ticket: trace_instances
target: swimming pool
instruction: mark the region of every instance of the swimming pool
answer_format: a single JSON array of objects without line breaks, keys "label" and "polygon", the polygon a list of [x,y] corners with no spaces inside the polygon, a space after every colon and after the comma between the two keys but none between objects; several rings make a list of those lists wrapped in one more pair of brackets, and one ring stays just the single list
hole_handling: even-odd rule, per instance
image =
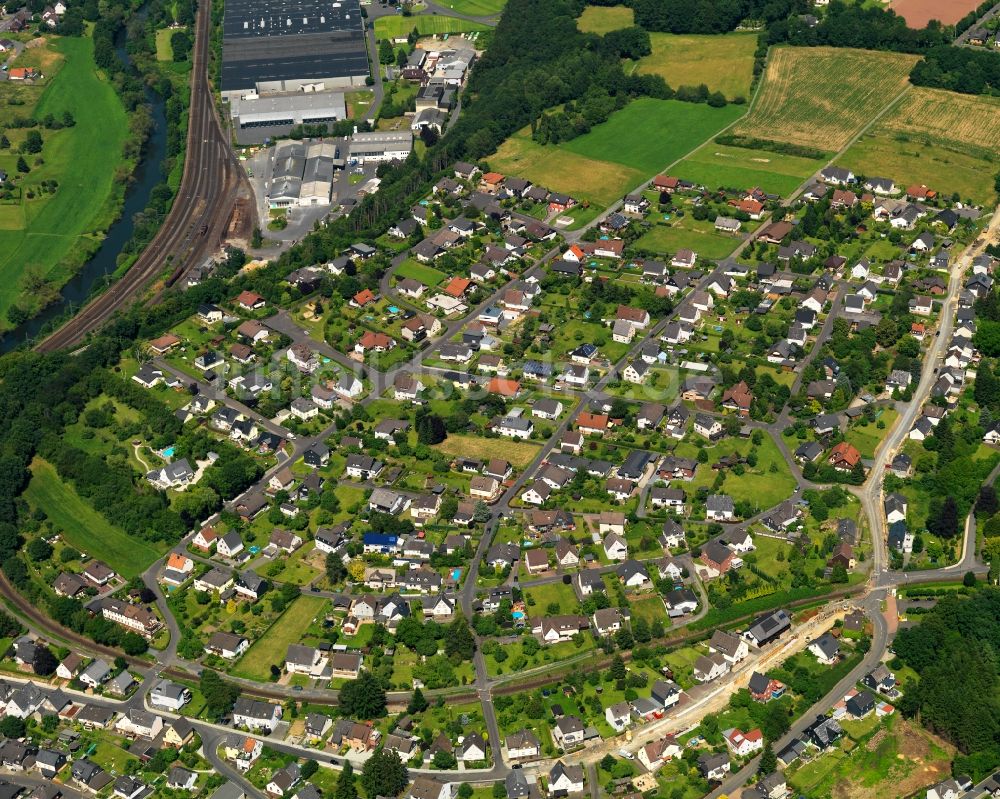
[{"label": "swimming pool", "polygon": [[524,612],[520,611],[512,611],[512,618],[516,620],[522,620],[525,616]]},{"label": "swimming pool", "polygon": [[173,445],[162,450],[161,454],[165,457],[169,458],[173,456],[175,451],[175,447]]},{"label": "swimming pool", "polygon": [[398,313],[400,309],[396,306],[395,305],[391,305],[389,306],[388,307],[388,311],[393,314],[394,314]]},{"label": "swimming pool", "polygon": [[458,582],[461,576],[462,570],[459,568],[454,568],[451,573],[451,577],[453,581]]}]

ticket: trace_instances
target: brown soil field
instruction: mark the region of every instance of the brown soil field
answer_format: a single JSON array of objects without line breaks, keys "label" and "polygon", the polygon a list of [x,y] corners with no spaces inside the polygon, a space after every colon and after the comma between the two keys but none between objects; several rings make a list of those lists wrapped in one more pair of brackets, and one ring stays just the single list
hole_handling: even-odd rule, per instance
[{"label": "brown soil field", "polygon": [[945,24],[954,24],[979,5],[978,0],[894,0],[889,7],[906,20],[908,27],[916,29],[924,28],[930,20],[935,19]]}]

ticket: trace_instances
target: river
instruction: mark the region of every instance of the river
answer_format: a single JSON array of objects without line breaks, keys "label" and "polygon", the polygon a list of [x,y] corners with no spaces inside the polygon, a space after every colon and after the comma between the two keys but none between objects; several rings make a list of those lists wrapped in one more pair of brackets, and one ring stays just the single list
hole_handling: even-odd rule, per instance
[{"label": "river", "polygon": [[[134,228],[133,216],[147,207],[153,188],[163,179],[162,166],[166,154],[167,124],[165,113],[165,103],[162,97],[147,87],[146,99],[151,109],[152,127],[140,162],[126,191],[121,215],[109,228],[103,243],[94,255],[63,288],[59,299],[45,308],[37,315],[0,337],[0,353],[6,353],[36,337],[46,324],[56,318],[64,315],[67,310],[79,308],[91,295],[95,287],[105,282],[116,271],[118,255],[132,236]],[[116,51],[126,64],[132,64],[126,49],[126,26],[122,26],[116,38]]]}]

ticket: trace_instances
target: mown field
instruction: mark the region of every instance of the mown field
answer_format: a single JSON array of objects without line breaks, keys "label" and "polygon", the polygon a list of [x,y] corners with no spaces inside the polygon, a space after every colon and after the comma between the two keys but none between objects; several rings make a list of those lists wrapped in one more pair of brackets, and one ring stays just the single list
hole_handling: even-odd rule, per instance
[{"label": "mown field", "polygon": [[125,577],[136,576],[162,556],[162,552],[146,542],[133,538],[111,523],[78,495],[72,487],[61,479],[53,466],[42,458],[36,458],[31,465],[32,478],[24,495],[31,506],[45,512],[56,530],[61,530],[64,540],[78,550],[103,561]]},{"label": "mown field", "polygon": [[611,204],[646,179],[673,163],[737,119],[743,110],[736,106],[715,109],[706,105],[642,98],[632,102],[586,134],[557,146],[543,146],[533,141],[527,127],[508,139],[488,161],[492,169],[527,178],[552,190],[565,192],[577,199],[603,205]]},{"label": "mown field", "polygon": [[420,35],[433,35],[449,33],[458,33],[488,30],[489,26],[455,17],[443,15],[426,15],[422,14],[408,17],[402,15],[384,16],[375,20],[375,34],[378,39],[405,37],[416,27]]},{"label": "mown field", "polygon": [[995,174],[1000,164],[1000,99],[983,96],[973,96],[917,87],[911,89],[895,108],[879,121],[878,125],[848,150],[838,162],[862,174],[886,175],[903,184],[925,184],[947,194],[955,192],[978,203],[992,203],[992,182],[984,177]]},{"label": "mown field", "polygon": [[662,76],[670,87],[707,85],[711,91],[720,91],[729,99],[741,96],[748,99],[751,84],[757,37],[756,33],[734,33],[722,35],[680,35],[654,32],[650,34],[652,53],[638,61],[637,71],[641,74],[656,74]]},{"label": "mown field", "polygon": [[[115,199],[112,192],[120,178],[115,172],[122,164],[122,147],[127,134],[127,116],[112,87],[96,69],[93,62],[93,41],[89,38],[56,39],[44,47],[27,50],[15,63],[19,65],[39,65],[47,77],[42,88],[0,83],[0,105],[11,106],[0,112],[0,127],[10,115],[32,115],[38,119],[50,113],[59,118],[67,110],[74,115],[76,126],[58,131],[42,130],[44,145],[40,165],[35,165],[36,156],[26,156],[32,171],[19,182],[26,193],[48,180],[58,181],[57,191],[32,200],[0,204],[0,272],[5,276],[0,292],[0,329],[10,326],[6,311],[21,297],[29,307],[38,295],[49,291],[44,284],[46,280],[58,286],[65,282],[82,262],[87,242],[102,234],[113,219]],[[7,129],[12,148],[0,154],[0,166],[12,177],[18,174],[16,149],[28,131]],[[11,98],[24,101],[24,105],[12,106]],[[30,288],[24,280],[26,273],[31,275]]]},{"label": "mown field", "polygon": [[451,455],[483,460],[494,458],[501,458],[512,464],[515,468],[522,469],[533,461],[540,449],[538,444],[526,442],[517,442],[502,438],[484,438],[472,435],[450,434],[445,440],[435,447],[441,451]]},{"label": "mown field", "polygon": [[759,185],[765,192],[788,196],[811,175],[824,166],[822,161],[766,151],[721,145],[709,142],[679,164],[673,171],[676,176],[705,186],[710,189],[725,187],[744,189]]},{"label": "mown field", "polygon": [[805,48],[777,47],[772,48],[764,78],[750,114],[734,128],[735,134],[789,143],[823,150],[836,151],[843,147],[907,85],[907,76],[917,57],[903,54],[825,47]]},{"label": "mown field", "polygon": [[587,6],[578,19],[577,26],[583,32],[602,35],[611,31],[631,27],[634,23],[634,11],[628,6]]},{"label": "mown field", "polygon": [[496,15],[500,13],[506,4],[506,0],[441,0],[438,5],[449,8],[457,13],[472,16],[478,16],[483,17]]},{"label": "mown field", "polygon": [[703,258],[720,259],[730,255],[741,241],[736,238],[714,232],[714,222],[694,220],[690,215],[681,219],[672,221],[667,224],[657,224],[637,240],[636,246],[662,253],[673,254],[680,249],[691,249]]}]

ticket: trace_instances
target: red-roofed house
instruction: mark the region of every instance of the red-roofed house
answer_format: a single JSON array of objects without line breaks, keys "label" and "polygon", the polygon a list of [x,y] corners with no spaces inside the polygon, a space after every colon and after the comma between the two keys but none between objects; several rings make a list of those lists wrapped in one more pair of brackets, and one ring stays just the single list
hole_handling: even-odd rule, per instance
[{"label": "red-roofed house", "polygon": [[861,454],[854,446],[847,442],[839,442],[831,451],[828,461],[837,471],[851,471],[861,460]]},{"label": "red-roofed house", "polygon": [[500,188],[505,178],[503,174],[496,172],[487,172],[481,176],[480,186],[483,191],[495,194]]},{"label": "red-roofed house", "polygon": [[396,345],[395,340],[386,334],[379,332],[366,331],[355,345],[355,352],[363,354],[368,351],[373,350],[377,352],[384,352],[393,349]]},{"label": "red-roofed house", "polygon": [[736,206],[741,211],[746,213],[754,220],[760,220],[764,207],[763,203],[757,200],[747,198],[740,201]]},{"label": "red-roofed house", "polygon": [[155,354],[162,355],[180,343],[181,339],[173,334],[166,334],[150,342],[149,347]]},{"label": "red-roofed house", "polygon": [[376,298],[374,294],[370,289],[366,288],[354,295],[350,303],[353,306],[361,308],[376,301]]},{"label": "red-roofed house", "polygon": [[743,380],[724,392],[722,399],[722,407],[736,412],[743,416],[748,416],[753,399],[753,395],[748,386]]},{"label": "red-roofed house", "polygon": [[446,294],[457,299],[464,297],[465,294],[471,284],[471,279],[460,277],[453,277],[443,291]]},{"label": "red-roofed house", "polygon": [[929,188],[925,185],[920,184],[907,187],[906,192],[907,197],[912,199],[925,200],[933,199],[937,197],[937,192],[934,190]]},{"label": "red-roofed house", "polygon": [[671,193],[677,189],[679,180],[674,177],[663,175],[657,175],[652,182],[653,187],[658,190]]},{"label": "red-roofed house", "polygon": [[727,745],[734,754],[740,757],[746,757],[753,753],[763,749],[763,735],[760,729],[751,730],[745,733],[737,729],[726,730],[724,734]]},{"label": "red-roofed house", "polygon": [[594,414],[587,412],[582,412],[577,419],[577,429],[585,435],[597,434],[602,435],[607,431],[609,419],[607,415],[603,414]]},{"label": "red-roofed house", "polygon": [[576,263],[581,263],[586,258],[586,254],[580,246],[574,244],[563,254],[563,260],[564,260]]},{"label": "red-roofed house", "polygon": [[264,307],[266,303],[265,299],[260,295],[254,292],[248,291],[242,291],[235,300],[240,306],[246,310],[257,310]]},{"label": "red-roofed house", "polygon": [[521,387],[519,381],[495,377],[490,380],[487,387],[488,392],[492,394],[497,394],[507,397],[515,397],[519,392]]}]

